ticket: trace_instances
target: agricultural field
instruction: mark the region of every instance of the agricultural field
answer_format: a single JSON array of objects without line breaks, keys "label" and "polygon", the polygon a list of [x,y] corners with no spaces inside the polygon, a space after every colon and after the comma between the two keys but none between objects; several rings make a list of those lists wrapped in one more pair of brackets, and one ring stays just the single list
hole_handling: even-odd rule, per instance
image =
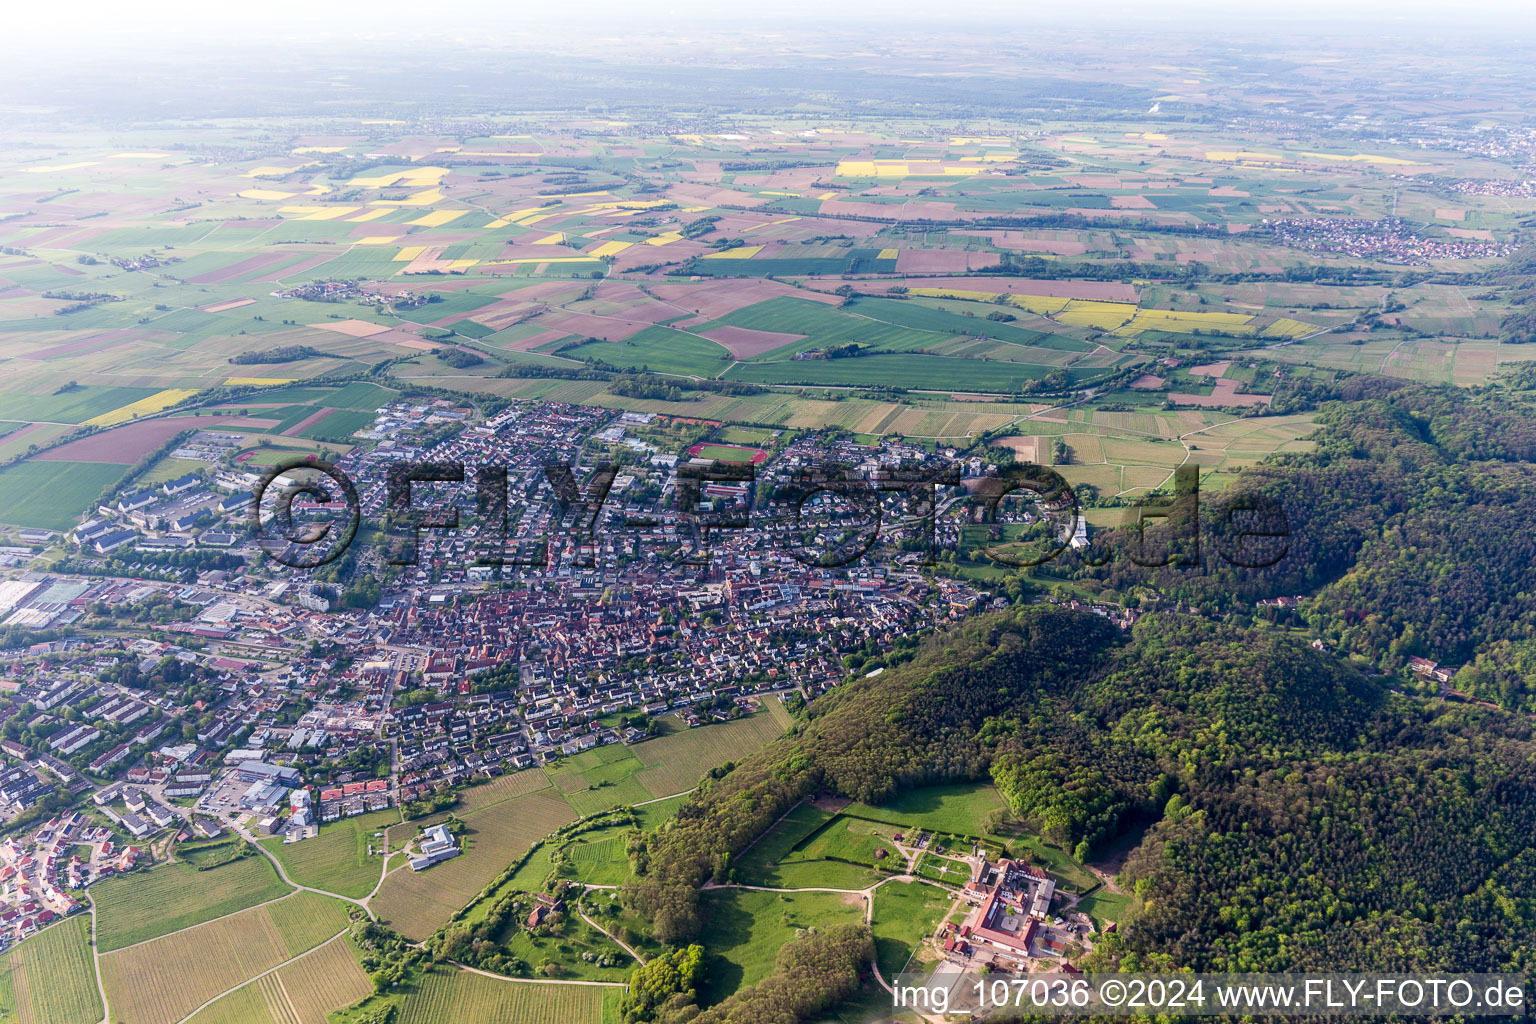
[{"label": "agricultural field", "polygon": [[417,873],[406,867],[390,872],[370,905],[380,919],[410,938],[423,939],[476,896],[496,875],[537,841],[578,815],[556,791],[545,789],[504,800],[460,815],[465,823],[464,850],[459,856]]},{"label": "agricultural field", "polygon": [[357,1002],[371,993],[372,986],[353,955],[344,936],[326,942],[300,957],[214,1001],[190,1017],[189,1024],[324,1024],[328,1014]]},{"label": "agricultural field", "polygon": [[[366,896],[379,883],[385,842],[373,834],[400,822],[398,812],[390,811],[357,816],[321,826],[317,836],[298,843],[286,843],[278,837],[262,840],[261,845],[280,860],[288,877],[300,884],[354,898]],[[372,857],[368,852],[370,845],[376,850]]]},{"label": "agricultural field", "polygon": [[542,770],[579,815],[592,814],[618,806],[646,803],[657,798],[677,795],[693,788],[705,772],[762,746],[781,735],[788,726],[788,717],[779,703],[777,715],[769,709],[741,719],[687,729],[674,716],[661,719],[664,734],[631,746],[608,745],[568,756]]},{"label": "agricultural field", "polygon": [[282,901],[252,908],[100,956],[102,976],[113,1010],[121,1019],[150,1024],[173,1024],[222,993],[287,962],[344,930],[348,921],[344,903],[301,892]]},{"label": "agricultural field", "polygon": [[91,888],[98,915],[98,947],[101,952],[116,950],[279,898],[292,891],[279,878],[266,858],[254,854],[202,872],[183,862],[167,863],[127,876],[105,880]]},{"label": "agricultural field", "polygon": [[728,722],[677,731],[643,742],[631,748],[643,768],[636,776],[637,781],[656,797],[669,796],[694,788],[705,772],[756,750],[782,735],[785,727],[770,712],[761,712]]},{"label": "agricultural field", "polygon": [[70,529],[85,510],[124,475],[125,466],[108,463],[42,461],[28,461],[0,470],[0,523],[16,526],[63,530]]},{"label": "agricultural field", "polygon": [[352,1024],[359,1016],[374,1013],[393,1003],[397,1008],[394,1020],[400,1024],[439,1024],[444,1021],[473,1021],[485,1024],[567,1024],[615,1019],[620,986],[607,987],[535,984],[490,978],[440,965],[427,972],[403,990],[369,998],[354,1009],[330,1018],[336,1024]]},{"label": "agricultural field", "polygon": [[52,926],[25,940],[0,957],[0,1020],[10,1024],[94,1024],[103,1018],[103,1009],[91,952],[89,915],[83,913]]}]

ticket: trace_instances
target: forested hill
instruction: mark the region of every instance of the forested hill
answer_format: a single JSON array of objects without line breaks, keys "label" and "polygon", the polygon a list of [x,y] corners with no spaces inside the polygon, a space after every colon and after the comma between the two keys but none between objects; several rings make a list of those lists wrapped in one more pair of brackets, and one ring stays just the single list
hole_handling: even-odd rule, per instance
[{"label": "forested hill", "polygon": [[1092,848],[1153,821],[1125,872],[1140,899],[1100,958],[1130,966],[1158,963],[1212,969],[1388,968],[1531,969],[1536,900],[1536,749],[1526,720],[1500,712],[1392,695],[1351,668],[1272,631],[1221,625],[1184,615],[1149,614],[1127,638],[1096,616],[1031,605],[972,621],[927,643],[912,661],[818,699],[801,728],[703,787],[667,826],[648,837],[626,898],[654,919],[661,937],[676,941],[698,928],[697,885],[730,874],[731,858],[802,797],[824,790],[868,800],[920,783],[992,776],[1017,811],[1057,842]]},{"label": "forested hill", "polygon": [[1264,495],[1280,503],[1289,524],[1288,553],[1270,569],[1236,568],[1220,558],[1223,497],[1202,495],[1202,568],[1143,569],[1124,554],[1130,531],[1111,531],[1095,542],[1114,556],[1099,570],[1078,565],[1077,576],[1094,579],[1133,600],[1249,620],[1259,598],[1302,595],[1301,617],[1332,649],[1359,655],[1388,672],[1400,672],[1413,655],[1465,670],[1454,685],[1508,707],[1536,710],[1536,419],[1531,402],[1536,373],[1524,370],[1507,385],[1473,392],[1376,380],[1356,381],[1320,412],[1315,451],[1275,457],[1244,473],[1232,492]]}]

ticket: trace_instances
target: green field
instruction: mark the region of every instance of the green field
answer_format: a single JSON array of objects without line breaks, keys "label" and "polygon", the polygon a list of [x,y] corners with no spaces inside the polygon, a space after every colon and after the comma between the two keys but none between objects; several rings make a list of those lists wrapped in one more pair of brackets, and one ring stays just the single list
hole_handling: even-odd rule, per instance
[{"label": "green field", "polygon": [[200,872],[185,863],[168,863],[96,884],[90,889],[98,908],[98,949],[104,953],[220,917],[280,897],[291,891],[278,877],[267,858],[254,854],[215,868]]},{"label": "green field", "polygon": [[916,873],[925,878],[957,887],[963,887],[970,879],[972,871],[965,863],[925,852],[919,859],[916,868]]},{"label": "green field", "polygon": [[757,452],[724,445],[706,444],[699,452],[697,457],[725,462],[746,463],[751,461]]},{"label": "green field", "polygon": [[24,527],[34,527],[64,531],[73,527],[81,515],[109,487],[116,483],[129,468],[120,464],[33,460],[20,463],[0,471],[0,523]]},{"label": "green field", "polygon": [[34,395],[11,392],[0,393],[0,419],[15,420],[26,422],[52,422],[78,424],[129,405],[158,393],[159,388],[127,387],[78,386],[58,393],[46,395]]},{"label": "green field", "polygon": [[933,934],[954,905],[951,894],[941,888],[919,882],[888,882],[875,891],[872,929],[875,935],[877,960],[883,977],[890,980],[903,971],[925,937]]},{"label": "green field", "polygon": [[26,1024],[94,1024],[102,1019],[103,1011],[90,945],[90,922],[88,914],[82,913],[32,936],[5,954],[0,966],[0,1022],[22,1021]]},{"label": "green field", "polygon": [[855,803],[846,808],[846,813],[873,820],[902,825],[916,825],[929,830],[979,837],[988,834],[987,819],[994,813],[1005,809],[1005,803],[995,787],[987,783],[963,783],[950,785],[924,787],[904,791],[885,804],[876,807]]},{"label": "green field", "polygon": [[562,354],[572,358],[599,361],[627,369],[647,369],[655,372],[711,378],[717,376],[732,363],[728,350],[713,341],[679,330],[663,327],[649,327],[620,342],[593,341],[565,350]]},{"label": "green field", "polygon": [[[398,813],[391,811],[357,816],[321,826],[317,836],[297,843],[285,844],[280,837],[261,840],[261,845],[281,861],[288,876],[300,884],[354,898],[366,896],[379,883],[384,839],[374,839],[373,833],[400,821]],[[376,856],[368,857],[369,844],[375,845]]]},{"label": "green field", "polygon": [[714,890],[703,893],[702,907],[705,923],[699,940],[708,954],[706,979],[700,994],[704,1004],[717,1002],[743,986],[757,983],[772,971],[778,951],[806,928],[822,929],[844,923],[861,923],[865,917],[862,897],[832,893],[782,893],[741,890]]},{"label": "green field", "polygon": [[630,876],[631,867],[627,851],[627,836],[630,830],[626,827],[598,831],[582,835],[566,849],[576,878],[583,883],[601,885],[620,885]]}]

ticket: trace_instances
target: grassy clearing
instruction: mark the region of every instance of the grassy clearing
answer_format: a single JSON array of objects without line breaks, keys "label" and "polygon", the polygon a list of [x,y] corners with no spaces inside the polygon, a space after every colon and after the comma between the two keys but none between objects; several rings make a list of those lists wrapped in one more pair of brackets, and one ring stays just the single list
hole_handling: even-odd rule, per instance
[{"label": "grassy clearing", "polygon": [[281,897],[291,891],[278,877],[265,857],[253,855],[201,872],[184,863],[161,864],[151,869],[98,883],[90,889],[98,907],[98,947],[104,953],[198,924]]},{"label": "grassy clearing", "polygon": [[875,891],[872,929],[875,936],[877,962],[883,976],[888,980],[904,969],[925,938],[933,933],[953,906],[953,898],[946,890],[919,882],[889,882]]},{"label": "grassy clearing", "polygon": [[1119,922],[1132,903],[1133,897],[1126,894],[1109,893],[1101,890],[1081,899],[1074,908],[1089,915],[1094,921],[1096,927],[1101,931],[1109,922]]},{"label": "grassy clearing", "polygon": [[993,785],[986,783],[963,783],[950,785],[926,787],[905,791],[887,803],[878,807],[856,803],[846,808],[846,813],[876,821],[908,826],[915,825],[929,830],[971,836],[982,836],[988,833],[987,820],[995,813],[1006,809],[1004,801]]},{"label": "grassy clearing", "polygon": [[838,924],[864,921],[864,907],[862,897],[830,893],[779,893],[742,890],[713,890],[703,894],[704,929],[699,940],[709,955],[705,983],[701,993],[703,1002],[712,1005],[743,986],[757,983],[771,972],[779,950],[806,929],[823,929]]},{"label": "grassy clearing", "polygon": [[[315,837],[287,845],[279,837],[262,840],[261,845],[279,859],[289,877],[300,884],[354,898],[366,896],[379,881],[385,840],[374,838],[374,833],[400,821],[398,812],[390,811],[357,816],[322,826]],[[368,853],[370,845],[376,850],[372,857]]]}]

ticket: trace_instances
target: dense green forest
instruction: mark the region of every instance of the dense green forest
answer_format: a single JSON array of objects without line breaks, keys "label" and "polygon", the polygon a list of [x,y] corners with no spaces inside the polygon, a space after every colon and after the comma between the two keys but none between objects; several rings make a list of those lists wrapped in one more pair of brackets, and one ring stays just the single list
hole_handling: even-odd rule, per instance
[{"label": "dense green forest", "polygon": [[[1460,672],[1452,685],[1506,707],[1536,711],[1536,425],[1529,388],[1536,386],[1536,373],[1526,371],[1502,386],[1470,392],[1371,379],[1352,382],[1339,399],[1320,408],[1315,451],[1273,457],[1249,471],[1227,495],[1201,498],[1199,559],[1193,564],[1147,569],[1126,556],[1131,530],[1108,531],[1096,538],[1090,557],[1105,564],[1063,566],[1079,579],[1093,579],[1142,606],[1197,610],[1206,615],[1250,622],[1258,598],[1303,596],[1297,624],[1309,627],[1329,648],[1403,677],[1410,656],[1429,658]],[[1246,539],[1241,550],[1252,554],[1269,545],[1284,553],[1273,566],[1256,569],[1230,565],[1220,554],[1235,545],[1233,534],[1254,518],[1250,513],[1227,514],[1232,503],[1258,494],[1282,508],[1290,533],[1282,540]],[[1161,551],[1177,528],[1164,521],[1147,531],[1147,555]]]},{"label": "dense green forest", "polygon": [[1350,666],[1272,629],[1232,625],[1177,613],[1150,613],[1127,635],[1092,615],[1037,604],[978,618],[927,642],[912,661],[873,678],[856,679],[811,704],[800,728],[701,788],[670,823],[647,837],[625,896],[669,942],[683,941],[700,927],[697,885],[730,877],[732,858],[798,799],[824,790],[870,802],[918,784],[992,776],[1015,811],[1054,840],[1093,849],[1117,836],[1146,829],[1121,878],[1138,896],[1121,929],[1096,952],[1096,966],[1132,969],[1157,965],[1232,970],[1443,968],[1530,971],[1536,918],[1536,747],[1526,720],[1497,710],[1398,695]]}]

